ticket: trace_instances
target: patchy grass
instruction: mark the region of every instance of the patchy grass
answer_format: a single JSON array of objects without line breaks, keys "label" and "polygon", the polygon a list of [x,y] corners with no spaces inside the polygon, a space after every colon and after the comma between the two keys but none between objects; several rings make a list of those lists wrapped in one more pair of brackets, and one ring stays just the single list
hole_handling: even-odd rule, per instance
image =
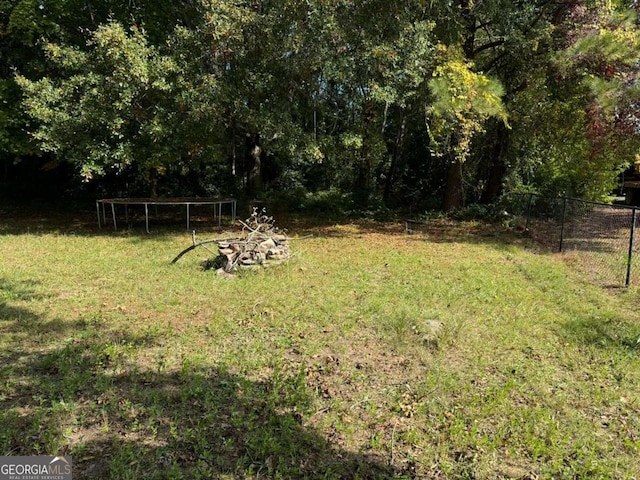
[{"label": "patchy grass", "polygon": [[415,235],[405,235],[404,225],[356,224],[313,227],[290,220],[288,233],[314,236],[293,241],[294,258],[284,265],[227,280],[198,268],[205,251],[190,253],[174,266],[169,261],[191,241],[187,234],[164,231],[152,234],[95,232],[88,218],[53,225],[45,219],[11,219],[0,225],[0,454],[25,455],[64,453],[73,456],[77,478],[475,478],[637,478],[640,474],[640,325],[637,313],[638,289],[611,294],[589,284],[559,256],[535,251],[515,237],[482,224],[433,222]]}]

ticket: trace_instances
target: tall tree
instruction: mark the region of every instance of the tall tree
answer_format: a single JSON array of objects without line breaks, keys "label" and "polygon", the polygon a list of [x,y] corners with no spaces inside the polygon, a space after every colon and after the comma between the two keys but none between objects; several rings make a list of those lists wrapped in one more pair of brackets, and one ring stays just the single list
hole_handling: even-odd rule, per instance
[{"label": "tall tree", "polygon": [[76,48],[82,51],[92,48],[88,44],[94,30],[110,21],[117,21],[129,28],[135,26],[144,31],[149,43],[163,45],[176,24],[193,25],[198,17],[198,2],[187,1],[169,2],[134,2],[126,0],[109,0],[97,2],[90,0],[0,0],[0,158],[7,164],[16,161],[25,156],[43,155],[43,164],[50,160],[51,152],[43,152],[27,133],[31,128],[32,119],[25,112],[22,103],[22,93],[14,78],[16,72],[24,78],[35,80],[45,77],[54,79],[58,76],[57,65],[50,61],[42,45],[47,43]]},{"label": "tall tree", "polygon": [[[403,184],[407,178],[422,191],[442,192],[446,210],[462,206],[468,193],[464,186],[472,185],[477,198],[492,202],[506,178],[556,185],[578,183],[577,171],[602,172],[593,183],[598,185],[615,157],[628,154],[634,147],[636,67],[633,61],[635,26],[632,20],[592,14],[608,2],[537,0],[530,2],[496,0],[437,2],[413,0],[407,2],[328,0],[194,0],[156,4],[116,1],[93,3],[82,0],[47,1],[43,14],[36,0],[4,0],[0,13],[6,34],[0,52],[12,61],[0,86],[0,95],[14,95],[19,81],[29,118],[22,115],[17,102],[0,114],[0,145],[21,145],[11,139],[31,121],[38,144],[47,154],[73,161],[87,179],[107,171],[136,168],[148,177],[196,168],[203,163],[225,169],[250,196],[266,188],[310,190],[337,188],[358,198],[364,205],[374,196],[393,203],[400,191],[415,200],[418,195]],[[25,56],[11,53],[10,42],[29,53]],[[610,13],[621,11],[621,2],[607,5]],[[561,124],[567,114],[578,120],[571,125]],[[599,161],[605,153],[612,161]]]},{"label": "tall tree", "polygon": [[471,141],[476,133],[484,131],[484,124],[491,117],[497,117],[506,124],[507,114],[501,101],[503,92],[501,84],[481,74],[472,71],[473,65],[467,62],[461,51],[441,46],[441,60],[430,83],[436,101],[428,108],[431,119],[431,137],[436,151],[447,158],[449,166],[443,208],[449,211],[464,204],[464,193],[462,185],[462,168],[469,154]]},{"label": "tall tree", "polygon": [[[461,0],[438,6],[436,10],[439,37],[445,45],[456,46],[470,65],[473,72],[501,82],[504,92],[502,101],[514,131],[509,130],[504,122],[485,122],[475,135],[478,144],[492,146],[488,148],[473,148],[469,155],[475,161],[465,164],[450,160],[444,207],[449,209],[461,206],[464,199],[464,180],[485,187],[481,196],[487,202],[492,201],[500,190],[509,163],[513,163],[513,150],[510,140],[520,131],[519,124],[522,117],[516,109],[515,99],[522,93],[526,95],[530,84],[537,84],[530,77],[547,68],[553,60],[558,44],[554,39],[554,31],[574,2],[559,2],[544,0],[529,2],[507,2],[492,0],[477,2],[466,0]],[[483,166],[464,174],[469,163],[473,166]]]},{"label": "tall tree", "polygon": [[514,110],[521,120],[518,124],[514,123],[513,168],[509,178],[512,183],[523,183],[531,188],[550,194],[564,193],[598,200],[608,195],[615,185],[616,173],[630,163],[638,152],[640,136],[637,127],[638,75],[638,26],[634,14],[620,3],[606,2],[574,2],[557,20],[557,27],[554,33],[555,53],[542,68],[533,68],[528,77],[528,87],[514,96]]},{"label": "tall tree", "polygon": [[128,32],[120,24],[111,22],[98,28],[88,42],[88,52],[72,47],[48,44],[46,48],[48,59],[58,72],[58,76],[34,81],[20,75],[15,78],[24,91],[26,110],[40,125],[34,134],[41,148],[77,165],[82,177],[87,180],[110,171],[122,171],[133,166],[143,172],[153,194],[156,176],[171,165],[198,160],[208,132],[203,133],[200,125],[209,121],[208,112],[202,110],[204,99],[194,102],[194,97],[201,95],[211,96],[216,85],[193,84],[183,67],[173,58],[162,54],[148,43],[144,32],[134,27]]}]

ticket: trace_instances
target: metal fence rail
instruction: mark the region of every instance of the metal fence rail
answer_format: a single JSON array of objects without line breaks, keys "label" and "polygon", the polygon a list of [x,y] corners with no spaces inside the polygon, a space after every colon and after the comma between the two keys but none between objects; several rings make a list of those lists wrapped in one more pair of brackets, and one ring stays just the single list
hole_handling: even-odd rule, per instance
[{"label": "metal fence rail", "polygon": [[640,269],[634,268],[640,247],[635,240],[636,227],[640,224],[638,220],[640,208],[592,202],[568,197],[546,198],[536,194],[511,194],[503,199],[505,208],[511,213],[518,216],[523,220],[525,229],[538,239],[547,243],[551,247],[572,256],[580,267],[609,285],[617,286],[640,282]]}]

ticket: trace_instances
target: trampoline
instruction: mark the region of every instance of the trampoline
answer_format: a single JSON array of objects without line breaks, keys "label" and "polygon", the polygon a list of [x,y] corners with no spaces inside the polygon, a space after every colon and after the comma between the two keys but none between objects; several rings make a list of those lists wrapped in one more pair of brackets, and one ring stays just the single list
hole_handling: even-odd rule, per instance
[{"label": "trampoline", "polygon": [[214,218],[218,217],[218,227],[221,223],[222,209],[223,205],[229,205],[232,221],[235,221],[237,205],[236,199],[232,198],[210,198],[190,197],[184,198],[181,197],[177,198],[122,198],[100,199],[96,201],[96,208],[99,228],[107,224],[106,215],[106,205],[110,205],[114,230],[117,230],[117,223],[116,206],[120,205],[124,206],[125,217],[128,222],[128,206],[144,206],[145,226],[147,233],[149,233],[149,206],[186,206],[186,229],[190,230],[190,207],[195,206],[204,206],[209,205],[213,206],[213,212]]}]

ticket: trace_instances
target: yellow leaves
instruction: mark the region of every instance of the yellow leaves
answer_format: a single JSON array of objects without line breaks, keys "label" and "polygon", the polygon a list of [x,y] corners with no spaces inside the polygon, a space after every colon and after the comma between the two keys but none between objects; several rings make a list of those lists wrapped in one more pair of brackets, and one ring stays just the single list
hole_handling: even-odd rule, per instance
[{"label": "yellow leaves", "polygon": [[460,53],[453,52],[453,58],[447,59],[436,68],[430,85],[436,99],[431,108],[434,113],[446,114],[454,116],[475,116],[482,117],[497,116],[506,120],[506,114],[500,98],[503,93],[502,87],[497,81],[490,79],[483,74],[472,71],[473,64],[459,57]]},{"label": "yellow leaves", "polygon": [[439,65],[434,70],[433,78],[429,83],[434,99],[427,111],[431,119],[430,134],[434,147],[438,150],[441,141],[453,137],[457,139],[454,145],[445,147],[451,149],[458,160],[463,162],[468,154],[471,140],[474,134],[483,131],[484,122],[491,117],[498,117],[506,123],[507,115],[501,100],[503,89],[499,82],[473,70],[474,65],[465,58],[460,48],[437,45]]},{"label": "yellow leaves", "polygon": [[[310,144],[305,149],[305,156],[310,160],[315,163],[322,163],[325,158],[324,154],[318,146],[314,144]],[[295,146],[292,150],[292,156],[295,152]]]},{"label": "yellow leaves", "polygon": [[94,176],[93,171],[90,165],[84,164],[81,168],[81,172],[82,181],[86,183],[92,180]]},{"label": "yellow leaves", "polygon": [[373,48],[371,53],[374,58],[385,58],[389,57],[393,58],[393,57],[397,56],[397,52],[396,52],[391,48],[387,46],[378,45]]},{"label": "yellow leaves", "polygon": [[610,32],[611,41],[615,42],[619,44],[626,45],[630,49],[635,50],[636,56],[637,56],[639,45],[640,47],[640,38],[638,30],[634,28],[629,28],[621,27],[623,28],[618,28]]},{"label": "yellow leaves", "polygon": [[353,149],[354,150],[358,150],[362,148],[363,143],[363,139],[361,135],[355,134],[344,134],[341,139],[341,141],[344,147]]},{"label": "yellow leaves", "polygon": [[448,47],[444,44],[440,43],[437,43],[434,49],[437,56],[441,58],[449,51]]},{"label": "yellow leaves", "polygon": [[607,63],[619,63],[625,65],[634,65],[640,57],[640,31],[637,27],[637,16],[632,11],[626,11],[610,17],[602,22],[598,28],[591,31],[584,32],[575,43],[564,52],[563,58],[575,63],[587,61],[592,64]]},{"label": "yellow leaves", "polygon": [[58,59],[61,55],[62,48],[58,45],[53,44],[50,44],[46,45],[45,50],[49,58],[54,59],[52,60]]}]

